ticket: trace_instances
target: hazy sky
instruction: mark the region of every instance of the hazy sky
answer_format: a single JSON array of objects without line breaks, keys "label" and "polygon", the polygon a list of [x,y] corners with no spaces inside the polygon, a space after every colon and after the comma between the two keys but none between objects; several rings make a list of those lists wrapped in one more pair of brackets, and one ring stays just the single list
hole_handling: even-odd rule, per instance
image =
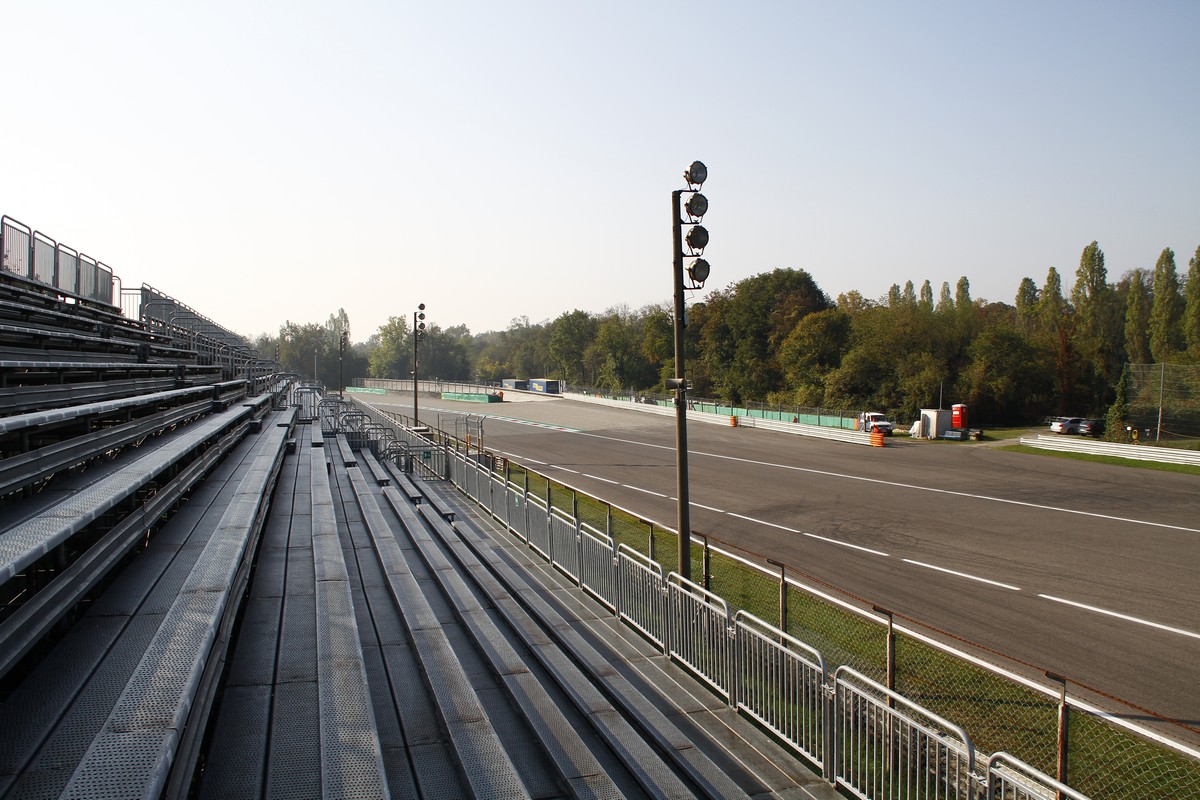
[{"label": "hazy sky", "polygon": [[780,267],[804,268],[831,298],[852,288],[877,299],[893,284],[970,280],[973,297],[1012,302],[1022,276],[1041,284],[1053,264],[1070,288],[1083,246],[1098,239],[1112,280],[1131,268],[1152,266],[1163,247],[1174,248],[1182,273],[1200,241],[1200,2],[657,2],[653,0],[456,2],[93,2],[6,3],[0,49],[5,76],[0,211],[111,265],[128,289],[149,283],[241,334],[275,332],[283,321],[322,322],[343,306],[356,342],[425,301],[432,323],[504,330],[515,317],[541,322],[577,308],[592,312],[670,301],[671,287],[670,194],[693,158],[708,164],[710,290]]}]

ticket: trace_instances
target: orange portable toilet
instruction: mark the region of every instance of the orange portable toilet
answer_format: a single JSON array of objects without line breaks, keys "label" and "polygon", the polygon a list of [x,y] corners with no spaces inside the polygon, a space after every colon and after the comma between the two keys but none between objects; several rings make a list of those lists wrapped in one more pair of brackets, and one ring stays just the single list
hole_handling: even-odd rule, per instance
[{"label": "orange portable toilet", "polygon": [[951,416],[952,428],[959,429],[968,428],[968,423],[967,406],[964,404],[953,404],[951,410]]}]

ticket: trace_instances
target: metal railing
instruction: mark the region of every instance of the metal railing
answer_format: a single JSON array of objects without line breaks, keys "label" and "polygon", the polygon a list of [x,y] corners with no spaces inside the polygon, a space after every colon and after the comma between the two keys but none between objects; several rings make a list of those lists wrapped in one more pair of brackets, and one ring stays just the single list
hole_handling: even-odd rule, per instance
[{"label": "metal railing", "polygon": [[1039,435],[1035,438],[1020,438],[1020,444],[1037,448],[1057,451],[1110,456],[1129,459],[1196,466],[1200,466],[1200,452],[1160,446],[1151,444],[1141,445],[1124,444],[1092,440],[1077,437],[1058,435]]},{"label": "metal railing", "polygon": [[112,307],[120,282],[110,267],[6,215],[0,218],[0,268],[26,279],[49,287],[66,296],[99,303]]},{"label": "metal railing", "polygon": [[916,797],[937,799],[970,798],[977,796],[974,746],[966,731],[844,665],[836,671],[834,678],[833,741],[835,745],[835,783],[860,798],[897,797]]}]

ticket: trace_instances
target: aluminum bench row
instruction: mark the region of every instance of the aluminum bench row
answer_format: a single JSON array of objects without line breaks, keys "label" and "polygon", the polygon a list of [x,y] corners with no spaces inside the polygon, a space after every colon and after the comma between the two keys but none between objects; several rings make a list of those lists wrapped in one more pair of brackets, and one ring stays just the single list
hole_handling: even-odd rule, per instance
[{"label": "aluminum bench row", "polygon": [[172,376],[178,380],[197,385],[216,382],[220,379],[221,369],[220,365],[204,365],[189,363],[176,364],[169,362],[146,363],[102,361],[70,361],[24,358],[0,359],[0,387],[13,388],[52,385],[67,385],[86,382],[99,383],[109,380],[144,379]]},{"label": "aluminum bench row", "polygon": [[350,444],[345,434],[339,434],[336,438],[337,448],[342,459],[347,467],[357,466],[357,457]]},{"label": "aluminum bench row", "polygon": [[193,452],[204,448],[208,441],[251,419],[253,408],[240,407],[224,413],[210,416],[177,431],[143,453],[139,450],[122,468],[76,491],[31,515],[21,518],[19,508],[8,518],[12,521],[0,526],[0,582],[6,581],[86,527]]},{"label": "aluminum bench row", "polygon": [[0,499],[14,492],[30,488],[48,478],[103,456],[110,456],[123,448],[209,412],[213,407],[210,399],[201,399],[174,406],[142,418],[100,429],[87,434],[69,438],[22,453],[14,454],[0,460]]},{"label": "aluminum bench row", "polygon": [[81,302],[77,300],[70,302],[63,299],[64,295],[57,289],[4,270],[0,270],[0,298],[39,307],[69,311],[73,314],[103,322],[111,322],[115,324],[127,324],[128,320],[123,316],[118,308],[95,301]]},{"label": "aluminum bench row", "polygon": [[96,335],[103,337],[170,345],[169,341],[165,342],[137,322],[121,318],[99,317],[79,313],[79,305],[61,303],[58,307],[51,307],[44,304],[32,304],[18,299],[0,299],[0,318],[28,325],[44,325]]},{"label": "aluminum bench row", "polygon": [[389,794],[359,627],[361,618],[356,612],[349,561],[343,550],[342,498],[335,496],[324,450],[305,445],[315,427],[298,426],[298,446],[286,460],[262,542],[239,639],[234,643],[222,703],[215,709],[210,746],[196,796],[200,798],[315,797],[384,798]]},{"label": "aluminum bench row", "polygon": [[140,378],[95,382],[64,383],[16,386],[9,388],[0,388],[0,415],[8,416],[33,410],[104,401],[183,388],[173,374],[165,374],[160,377]]},{"label": "aluminum bench row", "polygon": [[[524,718],[523,723],[551,763],[555,779],[570,786],[575,796],[622,796],[639,793],[655,796],[692,796],[700,786],[708,796],[743,797],[747,794],[706,754],[692,745],[671,719],[612,669],[612,653],[601,654],[572,634],[570,622],[543,604],[538,620],[524,606],[535,593],[526,581],[510,570],[504,584],[490,574],[489,567],[460,540],[460,523],[450,523],[432,502],[413,506],[401,492],[386,486],[380,490],[391,519],[398,521],[480,652]],[[457,746],[465,762],[480,757],[491,765],[478,776],[469,776],[473,791],[501,796],[519,796],[522,790],[538,785],[523,759],[508,760],[491,751],[490,733],[473,729],[470,735],[484,738]],[[414,648],[428,664],[430,685],[454,687],[456,708],[463,707],[463,695],[473,682],[467,675],[456,675],[457,666],[450,655],[427,659],[426,653],[436,654],[437,637]],[[374,537],[379,518],[371,507],[372,492],[356,469],[349,474]],[[396,598],[407,619],[411,609],[422,635],[427,636],[418,598],[409,590]],[[510,739],[514,731],[492,712],[489,717],[500,740]],[[547,629],[557,632],[553,640],[546,638]],[[599,689],[598,681],[609,684],[606,690]]]},{"label": "aluminum bench row", "polygon": [[90,608],[87,614],[18,687],[0,709],[0,797],[186,797],[224,661],[225,652],[250,568],[271,492],[295,418],[294,409],[278,413],[260,435],[246,437],[194,494],[190,502],[167,523]]},{"label": "aluminum bench row", "polygon": [[199,399],[215,399],[213,386],[183,388],[129,396],[75,405],[69,405],[0,417],[0,437],[18,432],[24,429],[45,427],[69,423],[82,418],[99,418],[118,413],[128,413],[140,408],[167,406],[186,403]]},{"label": "aluminum bench row", "polygon": [[7,352],[77,353],[88,359],[98,356],[118,360],[132,359],[141,361],[164,360],[175,362],[194,360],[196,356],[194,351],[179,349],[167,344],[118,339],[49,326],[0,324],[0,348]]},{"label": "aluminum bench row", "polygon": [[385,469],[392,479],[391,483],[413,504],[419,504],[424,498],[424,494],[416,487],[411,479],[391,460],[385,460],[384,465]]}]

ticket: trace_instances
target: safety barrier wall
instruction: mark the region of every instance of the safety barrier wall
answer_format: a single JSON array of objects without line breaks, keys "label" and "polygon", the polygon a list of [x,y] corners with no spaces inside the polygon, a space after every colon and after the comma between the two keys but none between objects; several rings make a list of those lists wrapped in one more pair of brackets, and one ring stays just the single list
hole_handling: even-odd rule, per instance
[{"label": "safety barrier wall", "polygon": [[67,296],[113,306],[117,291],[114,287],[119,281],[108,266],[53,239],[6,215],[0,218],[0,268],[24,278],[48,286]]},{"label": "safety barrier wall", "polygon": [[[878,614],[848,607],[838,610],[848,637],[806,642],[746,611],[726,606],[716,593],[666,570],[664,565],[612,535],[620,527],[609,504],[607,533],[581,519],[584,505],[572,489],[571,513],[550,502],[550,480],[519,467],[521,481],[510,480],[509,466],[463,449],[463,442],[443,437],[445,477],[627,623],[724,697],[742,713],[755,718],[842,789],[858,797],[1035,798],[1100,796],[1123,799],[1162,796],[1200,799],[1200,753],[1078,699],[1050,698],[1051,689],[1014,674],[999,675],[977,658],[938,643],[915,631],[890,624],[881,629]],[[709,555],[726,559],[742,571],[740,594],[756,580],[779,597],[782,579],[793,615],[814,616],[816,606],[836,606],[830,595],[704,543],[704,580],[710,576]],[[916,666],[900,669],[899,690],[868,676],[849,649],[886,642],[893,653],[900,638],[905,659],[914,651],[927,661],[924,675],[905,675]],[[1074,730],[1072,789],[1048,774],[1056,769],[1037,746],[1030,751],[1038,766],[1009,753],[1030,743],[1022,737],[1057,738],[1053,721],[1061,716]],[[937,687],[932,697],[949,696],[956,714],[978,704],[980,724],[996,755],[976,758],[976,745],[967,732],[901,691],[905,685]],[[396,417],[369,407],[367,413],[397,425],[397,436],[409,436]],[[651,553],[659,529],[643,523]],[[536,477],[546,498],[530,492],[531,477]],[[575,552],[567,556],[570,546],[566,524],[573,526]],[[903,785],[908,795],[893,795],[885,788]],[[965,675],[972,682],[963,690],[954,684]],[[1029,728],[1048,723],[1047,737]],[[830,678],[827,663],[842,664]],[[1066,772],[1066,753],[1060,753],[1062,775]],[[836,652],[838,660],[830,662],[826,649]]]},{"label": "safety barrier wall", "polygon": [[1020,444],[1046,450],[1110,456],[1135,460],[1150,461],[1196,466],[1200,466],[1200,452],[1152,445],[1136,445],[1090,440],[1078,437],[1055,435],[1039,435],[1035,438],[1020,438]]},{"label": "safety barrier wall", "polygon": [[[697,407],[688,407],[687,420],[727,426],[736,421],[736,426],[760,428],[786,433],[868,446],[872,444],[870,434],[857,430],[796,422],[778,421],[767,418],[748,415],[732,415],[729,408],[718,411],[701,410]],[[676,412],[673,407],[654,404],[640,403],[591,395],[567,393],[562,396],[567,399],[648,413],[674,417]]]}]

